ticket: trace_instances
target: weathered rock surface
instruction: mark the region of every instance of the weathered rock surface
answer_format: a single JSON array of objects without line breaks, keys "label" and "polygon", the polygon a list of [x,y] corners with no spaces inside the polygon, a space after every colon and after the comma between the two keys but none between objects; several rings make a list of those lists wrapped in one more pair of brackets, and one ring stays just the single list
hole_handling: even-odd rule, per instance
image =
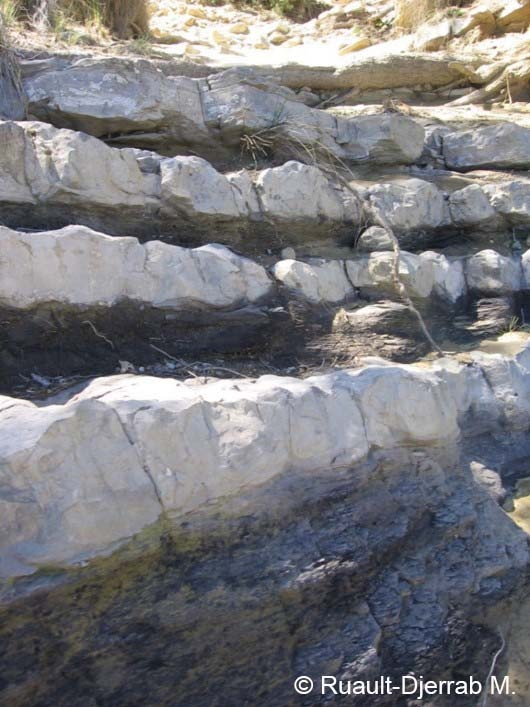
[{"label": "weathered rock surface", "polygon": [[203,159],[196,157],[163,158],[155,153],[109,147],[99,140],[82,133],[60,129],[36,122],[2,122],[0,126],[0,173],[3,187],[0,193],[0,213],[8,225],[41,226],[43,222],[57,222],[58,226],[71,224],[72,220],[119,235],[124,231],[134,235],[151,235],[156,228],[179,235],[184,242],[216,226],[225,239],[237,240],[238,228],[245,229],[252,223],[270,224],[276,221],[293,225],[313,222],[317,233],[325,222],[344,228],[359,218],[359,201],[352,192],[336,184],[316,167],[294,162],[264,170],[253,177],[246,170],[223,175]]},{"label": "weathered rock surface", "polygon": [[236,255],[226,247],[213,244],[191,250],[154,241],[142,245],[134,238],[106,236],[81,226],[71,226],[58,231],[39,233],[19,233],[0,226],[0,305],[24,310],[38,304],[51,303],[73,306],[111,306],[123,300],[176,310],[232,308],[264,300],[272,292],[272,283],[264,268],[249,260]]},{"label": "weathered rock surface", "polygon": [[25,119],[27,106],[25,96],[19,80],[18,74],[19,68],[16,59],[12,53],[3,47],[0,47],[0,119],[21,120]]},{"label": "weathered rock surface", "polygon": [[88,135],[35,122],[0,122],[0,176],[3,182],[0,197],[0,216],[6,225],[25,228],[61,227],[76,222],[111,234],[147,237],[159,232],[183,245],[204,244],[212,229],[216,229],[216,240],[229,245],[237,245],[248,252],[262,251],[263,234],[284,243],[278,228],[289,228],[290,241],[307,243],[331,236],[354,240],[353,224],[380,225],[382,214],[406,247],[417,248],[446,228],[477,228],[490,231],[530,223],[530,188],[527,179],[518,178],[510,182],[503,179],[465,187],[447,196],[437,185],[419,178],[400,179],[366,187],[354,180],[348,186],[327,171],[311,164],[294,161],[256,172],[244,170],[223,174],[202,158],[191,156],[164,158],[156,153],[128,148],[112,148]]},{"label": "weathered rock surface", "polygon": [[449,258],[441,254],[430,251],[426,251],[419,256],[425,261],[428,261],[432,265],[433,279],[433,293],[439,298],[453,303],[457,301],[466,294],[467,289],[467,285],[464,272],[464,267],[462,259],[458,258]]},{"label": "weathered rock surface", "polygon": [[392,249],[392,240],[384,228],[375,226],[371,226],[363,232],[357,242],[356,247],[361,251],[371,252],[378,251],[386,251]]},{"label": "weathered rock surface", "polygon": [[[452,222],[458,226],[476,226],[490,223],[497,213],[491,204],[485,191],[479,184],[473,184],[453,192],[449,197],[449,207]],[[492,187],[496,192],[496,186]]]},{"label": "weathered rock surface", "polygon": [[444,136],[443,145],[443,154],[446,164],[450,169],[465,170],[487,167],[524,169],[530,167],[530,129],[522,127],[512,123],[499,124],[468,131],[450,133]]},{"label": "weathered rock surface", "polygon": [[485,250],[471,256],[467,259],[465,267],[467,284],[470,289],[492,294],[504,294],[521,289],[522,279],[521,263],[519,259],[505,257],[492,250]]},{"label": "weathered rock surface", "polygon": [[338,119],[322,111],[315,110],[301,103],[293,92],[249,71],[232,70],[198,80],[180,76],[168,76],[148,62],[141,60],[117,61],[117,59],[83,59],[70,66],[34,73],[23,82],[29,98],[29,111],[35,118],[52,122],[59,127],[73,128],[97,136],[120,134],[120,141],[139,147],[153,148],[172,155],[191,151],[213,161],[222,162],[241,151],[241,137],[258,134],[269,138],[273,152],[276,143],[302,142],[310,146],[320,144],[337,157],[359,161],[412,163],[420,156],[425,132],[420,125],[402,115],[367,116],[356,119]]},{"label": "weathered rock surface", "polygon": [[[257,654],[265,665],[258,679],[271,678],[260,692],[259,703],[288,704],[297,674],[367,677],[413,669],[434,675],[451,668],[455,650],[471,639],[468,617],[505,598],[521,581],[529,558],[526,539],[470,471],[476,459],[487,465],[483,440],[499,432],[512,435],[530,425],[530,369],[528,349],[514,359],[475,354],[471,366],[444,359],[431,368],[398,366],[375,359],[360,369],[300,380],[267,376],[255,381],[196,384],[129,376],[98,379],[65,402],[40,406],[7,398],[0,399],[0,486],[2,578],[21,576],[45,564],[50,580],[44,571],[2,584],[2,692],[11,702],[31,696],[60,705],[60,691],[74,704],[88,688],[99,700],[177,702],[205,705],[216,699],[244,701],[259,683],[254,673]],[[58,568],[109,551],[149,524],[145,532],[107,559],[62,576]],[[43,650],[26,653],[44,626],[61,626],[61,652],[53,629],[39,636]],[[163,652],[164,660],[152,686],[147,687],[143,665],[153,666]],[[83,679],[76,679],[75,665],[83,665]],[[165,515],[160,527],[151,523],[160,513]],[[108,666],[113,665],[113,680],[109,687]]]},{"label": "weathered rock surface", "polygon": [[[388,292],[396,289],[394,270],[395,256],[393,252],[378,252],[358,259],[346,261],[346,267],[351,281],[356,287],[367,288],[376,287]],[[398,269],[400,280],[404,283],[411,295],[421,297],[429,297],[434,286],[434,275],[431,263],[414,254],[402,252]]]},{"label": "weathered rock surface", "polygon": [[[63,405],[38,406],[4,398],[1,409],[2,509],[2,576],[28,572],[42,563],[71,562],[102,550],[140,530],[164,510],[181,514],[219,498],[242,492],[288,471],[306,473],[352,465],[366,457],[369,449],[444,444],[459,438],[458,418],[463,420],[478,406],[489,413],[492,429],[501,420],[519,429],[530,423],[530,406],[521,392],[530,387],[529,350],[512,360],[483,355],[476,358],[477,369],[439,363],[435,373],[421,368],[382,365],[304,380],[265,376],[256,381],[240,382],[226,381],[196,386],[171,380],[129,376],[97,380]],[[481,369],[489,384],[489,393],[476,373]],[[520,391],[516,400],[509,391]]]},{"label": "weathered rock surface", "polygon": [[401,181],[381,184],[368,188],[367,193],[370,206],[376,220],[378,214],[382,214],[391,227],[399,233],[426,231],[431,231],[448,224],[450,220],[448,208],[441,190],[433,184],[419,179],[414,178]]},{"label": "weathered rock surface", "polygon": [[499,182],[484,185],[483,189],[496,213],[500,215],[510,226],[525,226],[530,224],[530,180],[518,177],[508,181]]},{"label": "weathered rock surface", "polygon": [[274,277],[292,291],[296,292],[312,302],[318,303],[329,302],[341,302],[353,296],[354,292],[351,284],[346,275],[344,263],[340,261],[318,261],[302,262],[291,259],[279,261],[273,268]]}]

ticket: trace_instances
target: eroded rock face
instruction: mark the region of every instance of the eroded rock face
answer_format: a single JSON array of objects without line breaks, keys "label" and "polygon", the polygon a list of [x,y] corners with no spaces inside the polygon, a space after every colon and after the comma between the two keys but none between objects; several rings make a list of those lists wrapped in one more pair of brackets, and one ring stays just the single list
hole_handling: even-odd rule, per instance
[{"label": "eroded rock face", "polygon": [[443,145],[443,153],[446,164],[450,169],[471,169],[487,167],[506,168],[527,168],[530,164],[530,130],[511,123],[489,126],[470,131],[450,133],[444,136]]},{"label": "eroded rock face", "polygon": [[0,227],[0,247],[2,254],[0,265],[0,304],[22,310],[44,302],[76,306],[111,306],[122,300],[145,304],[149,306],[185,310],[201,308],[223,309],[261,301],[271,294],[272,284],[264,268],[249,260],[236,255],[224,246],[212,244],[191,250],[154,241],[142,245],[136,239],[106,236],[81,226],[71,226],[58,231],[26,234]]},{"label": "eroded rock face", "polygon": [[353,289],[344,269],[344,263],[340,261],[333,261],[323,262],[313,261],[306,263],[290,259],[279,261],[273,268],[274,277],[293,292],[300,294],[308,300],[315,303],[332,302],[341,302],[354,296]]},{"label": "eroded rock face", "polygon": [[38,227],[43,221],[71,222],[73,213],[77,221],[112,233],[151,234],[157,227],[191,240],[206,229],[217,226],[226,239],[237,240],[237,229],[247,229],[254,223],[269,225],[274,222],[297,224],[312,223],[316,230],[326,222],[342,228],[359,219],[360,203],[355,193],[336,184],[317,167],[290,161],[279,167],[264,170],[255,176],[245,171],[222,174],[206,161],[198,157],[163,158],[156,154],[138,150],[110,148],[95,138],[74,131],[58,129],[38,122],[13,123],[4,121],[0,126],[0,144],[5,148],[0,154],[0,175],[3,181],[0,209],[5,221],[25,222]]},{"label": "eroded rock face", "polygon": [[[165,667],[148,694],[160,704],[189,700],[195,705],[209,704],[214,695],[242,699],[257,683],[255,664],[257,647],[272,680],[261,694],[286,703],[298,673],[318,677],[332,666],[334,675],[365,677],[414,669],[436,673],[450,668],[455,649],[471,630],[465,618],[504,598],[520,583],[528,560],[527,541],[468,467],[478,458],[484,464],[482,435],[526,429],[530,423],[530,361],[528,349],[515,358],[474,354],[472,365],[441,359],[431,369],[372,360],[362,368],[301,380],[268,376],[255,380],[195,384],[126,375],[96,380],[65,402],[42,406],[0,397],[0,487],[2,578],[33,572],[39,565],[71,564],[117,546],[148,525],[152,528],[100,564],[70,571],[66,584],[57,572],[49,583],[43,574],[2,585],[2,675],[8,675],[11,700],[28,690],[28,662],[21,668],[19,659],[44,624],[61,625],[62,652],[55,649],[55,633],[47,630],[41,639],[49,650],[31,653],[31,676],[42,676],[32,694],[55,703],[62,688],[73,702],[87,686],[101,699],[128,700],[145,694],[145,672],[137,665],[152,664],[162,650]],[[73,660],[92,667],[81,683],[72,679]],[[292,648],[286,661],[276,659],[289,634]],[[115,666],[111,692],[105,674],[109,664]],[[122,641],[108,641],[109,633],[127,639],[127,652]],[[202,671],[215,675],[214,683],[202,680]],[[151,520],[166,512],[159,529]],[[198,668],[189,674],[190,656]],[[458,453],[463,435],[465,455]]]},{"label": "eroded rock face", "polygon": [[515,178],[512,180],[484,186],[484,191],[487,195],[490,202],[495,211],[505,219],[510,226],[527,226],[530,222],[530,180],[519,178]]},{"label": "eroded rock face", "polygon": [[502,256],[492,250],[484,250],[468,258],[466,264],[466,279],[470,290],[477,290],[485,293],[504,294],[521,289],[521,282],[522,274],[520,261],[516,259]]},{"label": "eroded rock face", "polygon": [[378,115],[353,119],[338,119],[324,112],[312,109],[300,102],[292,91],[248,70],[231,70],[203,79],[196,80],[182,76],[168,76],[145,60],[106,59],[82,59],[72,65],[29,75],[24,83],[29,99],[29,112],[38,119],[50,121],[59,127],[73,128],[97,136],[113,133],[130,134],[129,144],[156,149],[172,155],[190,151],[217,162],[224,162],[230,154],[241,150],[241,136],[269,131],[273,151],[275,143],[302,142],[310,146],[319,143],[337,157],[363,161],[412,163],[421,155],[424,136],[423,128],[408,118],[398,115]]},{"label": "eroded rock face", "polygon": [[[395,256],[393,252],[378,252],[362,258],[347,261],[346,266],[351,282],[357,287],[379,287],[388,292],[396,289],[396,284],[394,270]],[[399,277],[413,296],[427,297],[431,294],[434,284],[434,273],[430,262],[410,253],[402,252],[398,269]]]},{"label": "eroded rock face", "polygon": [[211,230],[216,229],[218,241],[254,252],[265,234],[280,244],[283,240],[280,229],[288,228],[292,243],[317,241],[330,236],[353,242],[355,230],[360,224],[379,227],[383,216],[407,248],[417,248],[446,228],[476,228],[487,230],[523,225],[530,221],[529,190],[527,181],[522,178],[509,182],[503,181],[471,186],[453,192],[449,197],[433,183],[415,178],[380,183],[367,188],[353,180],[349,185],[316,165],[293,161],[257,172],[242,170],[223,174],[202,158],[194,156],[163,157],[155,153],[131,148],[111,148],[89,135],[30,121],[18,123],[0,121],[0,175],[3,187],[0,197],[0,215],[4,223],[28,228],[59,227],[76,222],[116,235],[127,234],[150,238],[158,232],[185,245],[202,244]]},{"label": "eroded rock face", "polygon": [[[476,407],[488,412],[491,430],[502,421],[520,430],[530,419],[530,408],[521,392],[530,387],[528,349],[516,359],[481,355],[474,360],[489,381],[488,390],[477,384],[475,369],[439,363],[435,371],[405,366],[379,365],[303,380],[265,376],[255,381],[240,382],[226,381],[196,386],[171,380],[129,376],[98,379],[63,405],[38,406],[4,398],[1,409],[2,509],[2,576],[31,571],[38,564],[63,562],[98,553],[144,527],[162,510],[185,513],[217,498],[239,494],[288,471],[307,473],[353,465],[364,459],[370,449],[391,449],[405,445],[440,445],[459,439],[458,421],[472,415]],[[127,518],[121,519],[121,503],[127,503]],[[124,470],[131,467],[130,487]],[[97,506],[98,523],[90,522]],[[94,463],[101,471],[93,474]]]},{"label": "eroded rock face", "polygon": [[467,286],[462,259],[456,258],[448,258],[441,254],[430,251],[426,251],[419,257],[431,263],[434,278],[433,291],[435,295],[444,300],[454,303],[464,296],[467,290]]},{"label": "eroded rock face", "polygon": [[497,213],[491,204],[485,191],[477,183],[456,191],[449,196],[449,206],[451,218],[455,225],[462,226],[478,225],[490,222]]},{"label": "eroded rock face", "polygon": [[377,214],[381,213],[392,227],[399,233],[407,232],[430,231],[445,225],[449,224],[449,211],[442,192],[433,184],[417,179],[409,179],[396,182],[377,185],[368,189],[368,200],[377,220]]}]

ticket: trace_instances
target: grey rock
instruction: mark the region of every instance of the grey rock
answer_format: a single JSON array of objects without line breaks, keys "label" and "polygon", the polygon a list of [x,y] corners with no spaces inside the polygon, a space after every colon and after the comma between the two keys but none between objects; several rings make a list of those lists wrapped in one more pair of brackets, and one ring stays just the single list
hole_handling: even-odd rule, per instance
[{"label": "grey rock", "polygon": [[222,162],[235,151],[241,152],[241,137],[256,133],[270,138],[271,148],[300,150],[300,143],[323,148],[337,157],[359,161],[411,163],[415,161],[423,151],[424,129],[407,117],[395,114],[366,116],[351,119],[337,118],[323,111],[313,109],[301,102],[293,92],[251,71],[231,70],[200,80],[179,76],[168,76],[146,60],[80,59],[71,65],[44,70],[28,76],[24,83],[29,99],[29,108],[32,115],[61,127],[73,128],[97,136],[121,133],[133,146],[154,149],[173,155],[192,152],[215,162]]},{"label": "grey rock", "polygon": [[366,229],[361,235],[357,243],[357,248],[361,251],[369,252],[380,251],[387,251],[392,249],[392,240],[384,228],[373,226]]},{"label": "grey rock", "polygon": [[468,131],[451,133],[443,137],[443,153],[447,167],[451,169],[463,170],[487,167],[504,168],[526,168],[530,166],[530,129],[511,123],[503,123]]},{"label": "grey rock", "polygon": [[492,250],[485,250],[468,257],[465,266],[465,274],[469,289],[485,293],[504,294],[521,290],[522,274],[521,262],[517,259],[503,256]]}]

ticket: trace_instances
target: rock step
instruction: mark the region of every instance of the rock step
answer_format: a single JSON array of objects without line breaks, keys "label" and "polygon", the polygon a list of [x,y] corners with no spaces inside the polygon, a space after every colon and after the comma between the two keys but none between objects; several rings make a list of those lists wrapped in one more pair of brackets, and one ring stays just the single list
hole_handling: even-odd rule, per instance
[{"label": "rock step", "polygon": [[[120,60],[106,58],[81,60],[69,65],[59,64],[56,69],[29,70],[24,85],[29,99],[29,115],[62,128],[71,128],[99,137],[111,138],[113,142],[174,155],[184,152],[202,156],[216,164],[222,164],[246,154],[247,159],[298,154],[316,149],[325,154],[345,161],[390,164],[410,164],[418,161],[423,150],[424,130],[420,123],[398,113],[388,113],[347,117],[312,108],[304,104],[296,93],[272,82],[268,76],[247,70],[234,69],[202,79],[165,75],[162,70],[143,60]],[[464,171],[483,167],[525,169],[530,166],[530,129],[507,122],[471,130],[456,130],[447,126],[434,128],[434,134],[444,136],[436,148],[446,168]],[[86,86],[93,86],[97,99]]]},{"label": "rock step", "polygon": [[21,310],[48,303],[73,307],[111,306],[125,300],[150,307],[179,311],[235,309],[242,306],[270,301],[274,295],[272,282],[264,268],[250,260],[237,255],[224,246],[212,244],[195,249],[188,249],[156,241],[140,244],[136,238],[107,236],[82,226],[70,226],[58,231],[35,233],[22,233],[0,226],[0,304]]},{"label": "rock step", "polygon": [[0,501],[2,524],[0,576],[6,578],[32,572],[40,565],[71,563],[99,554],[157,520],[162,511],[182,515],[217,499],[248,492],[283,473],[310,474],[359,464],[373,450],[451,445],[463,434],[526,429],[530,423],[530,346],[513,358],[475,353],[470,356],[471,365],[445,359],[429,367],[399,366],[378,361],[360,368],[303,380],[270,376],[248,381],[222,381],[200,385],[147,377],[123,376],[98,379],[63,404],[49,403],[41,407],[18,399],[0,398],[0,462],[3,480]]},{"label": "rock step", "polygon": [[[153,152],[111,148],[95,137],[37,122],[0,121],[0,180],[0,217],[7,226],[60,227],[76,222],[111,233],[151,237],[156,231],[185,245],[198,245],[211,240],[211,232],[216,231],[216,240],[252,252],[285,245],[286,235],[280,231],[288,228],[289,244],[333,237],[352,243],[359,228],[379,223],[382,213],[406,246],[418,247],[434,234],[462,230],[496,233],[511,227],[523,228],[530,223],[530,179],[480,173],[480,183],[470,183],[448,194],[432,182],[420,178],[394,177],[392,182],[371,184],[352,181],[349,188],[339,179],[316,166],[293,161],[258,172],[244,171],[222,174],[200,157],[165,158]],[[426,176],[442,180],[447,173],[425,169]]]},{"label": "rock step", "polygon": [[[169,155],[194,153],[220,165],[243,157],[257,159],[291,156],[314,150],[341,160],[389,164],[409,164],[417,162],[422,154],[424,131],[420,123],[400,113],[388,113],[348,117],[308,107],[292,90],[275,83],[265,74],[257,74],[250,70],[234,69],[202,79],[165,75],[161,69],[143,60],[120,60],[106,58],[84,60],[43,70],[26,68],[28,75],[24,83],[29,101],[29,113],[34,117],[62,128],[71,128],[129,146],[155,150]],[[447,168],[464,171],[484,167],[526,169],[530,164],[530,129],[505,122],[473,130],[458,130],[442,126],[434,129],[437,135],[443,134],[443,142],[438,145],[439,156]],[[86,86],[94,86],[98,100]]]},{"label": "rock step", "polygon": [[[359,290],[379,289],[388,294],[394,290],[393,267],[395,256],[393,251],[381,251],[353,256],[346,260],[309,259],[305,261],[290,259],[279,260],[272,266],[270,276],[265,267],[216,243],[189,250],[154,240],[142,245],[136,238],[107,236],[83,226],[69,226],[57,231],[34,233],[19,232],[0,226],[0,305],[17,310],[27,310],[40,305],[51,304],[68,308],[111,307],[121,302],[184,313],[234,310],[249,305],[269,304],[278,300],[278,283],[312,303],[338,303],[355,298]],[[427,250],[419,255],[403,251],[400,258],[400,275],[411,296],[419,298],[438,297],[452,305],[468,294],[502,295],[530,289],[530,249],[520,257],[505,257],[490,248],[468,256],[448,256]]]},{"label": "rock step", "polygon": [[[299,152],[301,143],[309,148],[320,147],[336,158],[358,161],[370,160],[382,163],[412,163],[420,157],[424,137],[423,128],[406,117],[396,114],[341,119],[307,106],[289,89],[276,85],[265,77],[248,72],[230,71],[198,80],[180,76],[168,76],[145,61],[116,62],[112,59],[86,59],[56,71],[43,71],[32,74],[23,82],[29,101],[29,115],[60,127],[72,128],[99,137],[114,136],[114,140],[131,146],[152,149],[171,155],[191,152],[220,165],[239,157],[248,148],[247,157],[269,155]],[[242,142],[243,136],[256,137],[257,143]],[[88,89],[94,87],[98,98]]]},{"label": "rock step", "polygon": [[[418,255],[401,251],[399,270],[400,278],[411,296],[417,298],[436,297],[453,304],[469,294],[499,296],[530,289],[530,249],[520,257],[506,257],[489,248],[469,256],[449,257],[429,250]],[[338,303],[352,298],[358,290],[379,290],[390,294],[395,288],[393,268],[395,256],[393,251],[382,251],[345,260],[332,260],[312,259],[305,262],[289,259],[279,261],[273,268],[274,276],[292,291],[315,303]]]},{"label": "rock step", "polygon": [[[0,312],[4,326],[0,341],[0,390],[11,391],[23,381],[43,381],[71,376],[111,373],[132,365],[164,375],[171,369],[188,370],[189,357],[208,368],[208,359],[220,354],[231,356],[238,365],[261,356],[282,370],[299,365],[318,366],[323,360],[347,362],[359,355],[378,353],[399,361],[415,360],[427,352],[426,342],[413,315],[397,301],[393,272],[394,252],[377,252],[341,260],[268,260],[266,267],[215,244],[191,250],[153,240],[142,246],[135,238],[106,236],[79,225],[56,231],[23,234],[0,226]],[[502,256],[490,249],[462,258],[427,251],[419,255],[402,252],[399,275],[432,327],[447,341],[468,342],[508,327],[513,318],[524,319],[530,269],[530,250],[520,258]],[[265,364],[254,363],[241,369],[252,374],[266,370]],[[457,311],[466,319],[456,329],[452,320]]]}]

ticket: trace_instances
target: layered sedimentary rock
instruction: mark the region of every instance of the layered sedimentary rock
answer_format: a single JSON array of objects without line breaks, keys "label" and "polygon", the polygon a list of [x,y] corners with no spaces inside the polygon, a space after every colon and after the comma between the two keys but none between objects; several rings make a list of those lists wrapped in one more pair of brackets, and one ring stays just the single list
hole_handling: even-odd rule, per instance
[{"label": "layered sedimentary rock", "polygon": [[[303,380],[265,376],[256,381],[222,381],[199,386],[167,379],[127,376],[96,380],[62,406],[51,402],[43,407],[11,398],[2,398],[2,538],[3,576],[32,571],[38,564],[71,561],[99,552],[139,530],[164,510],[183,514],[202,505],[260,485],[280,474],[349,467],[366,458],[370,450],[455,443],[459,437],[459,421],[471,427],[476,416],[492,430],[501,423],[520,430],[530,423],[530,408],[524,391],[530,386],[529,349],[514,359],[476,354],[472,367],[449,361],[438,363],[433,370],[384,364]],[[128,511],[124,518],[118,506],[127,502]],[[15,427],[25,434],[13,434]],[[97,511],[98,523],[91,522]]]},{"label": "layered sedimentary rock", "polygon": [[23,233],[0,227],[0,304],[21,310],[48,303],[72,307],[111,306],[123,301],[171,310],[226,309],[263,301],[272,294],[272,283],[264,268],[249,260],[238,256],[224,246],[212,244],[195,249],[186,249],[156,241],[140,244],[136,238],[106,236],[81,226],[70,226],[58,231],[38,233]]},{"label": "layered sedimentary rock", "polygon": [[[2,251],[0,266],[0,304],[16,310],[28,310],[38,305],[53,304],[70,308],[111,307],[121,302],[182,312],[194,310],[227,310],[251,304],[264,304],[277,298],[276,281],[314,303],[337,303],[356,296],[356,289],[371,288],[387,294],[395,289],[395,252],[378,251],[341,260],[310,258],[305,261],[293,259],[278,260],[269,275],[264,267],[217,243],[190,249],[155,241],[142,244],[135,238],[104,235],[82,226],[70,226],[57,231],[27,233],[0,227],[0,244]],[[504,294],[529,289],[530,250],[519,257],[506,257],[491,249],[468,256],[448,256],[431,251],[415,254],[402,251],[399,258],[398,276],[411,295],[420,298],[438,297],[453,304],[468,292]]]},{"label": "layered sedimentary rock", "polygon": [[172,155],[191,151],[214,161],[222,162],[241,151],[241,137],[259,135],[269,139],[272,152],[294,142],[298,149],[301,142],[310,147],[321,146],[338,158],[365,161],[411,163],[420,156],[423,144],[423,128],[404,116],[392,115],[342,119],[308,107],[301,103],[294,92],[250,71],[229,71],[198,80],[180,76],[167,76],[148,62],[140,60],[121,61],[111,58],[80,60],[71,65],[30,75],[24,83],[29,99],[29,110],[32,115],[61,127],[73,128],[97,136],[117,135],[131,145],[158,149]]},{"label": "layered sedimentary rock", "polygon": [[474,130],[445,134],[443,142],[443,156],[448,167],[452,169],[460,169],[464,170],[488,167],[524,169],[530,165],[530,129],[510,123],[504,123]]},{"label": "layered sedimentary rock", "polygon": [[[429,670],[433,675],[450,668],[453,653],[471,629],[466,618],[501,600],[521,582],[528,559],[527,541],[468,468],[473,459],[488,464],[487,437],[499,433],[522,436],[530,423],[528,400],[530,381],[529,353],[527,349],[514,359],[476,354],[467,365],[444,359],[431,368],[398,366],[375,360],[360,368],[302,380],[268,376],[255,380],[197,384],[130,376],[99,379],[65,401],[50,401],[44,406],[4,397],[0,401],[2,623],[4,693],[10,700],[23,699],[29,689],[27,666],[40,678],[32,690],[41,700],[56,701],[61,688],[74,700],[87,688],[101,699],[130,700],[144,694],[137,663],[156,661],[162,650],[165,665],[149,689],[149,700],[206,704],[216,696],[240,701],[263,680],[255,675],[256,654],[264,663],[268,680],[259,700],[287,702],[297,674],[371,677],[386,671]],[[37,613],[52,626],[60,622],[63,651],[33,652],[21,670],[19,654],[34,642]],[[92,665],[81,686],[74,676],[76,662]],[[134,624],[127,645],[107,638]],[[111,686],[104,676],[107,665],[116,665]],[[88,558],[114,551],[101,565]],[[288,656],[278,662],[278,650],[288,645]],[[197,670],[188,675],[190,656]],[[61,566],[78,567],[62,575]],[[211,652],[212,629],[217,649]],[[52,631],[45,645],[55,644]]]},{"label": "layered sedimentary rock", "polygon": [[331,235],[352,242],[361,223],[380,225],[382,215],[405,245],[417,248],[445,229],[467,228],[499,231],[512,226],[523,226],[530,220],[529,182],[522,177],[512,181],[486,181],[447,193],[435,183],[417,178],[383,181],[368,187],[352,179],[349,183],[322,166],[293,161],[257,172],[242,170],[223,174],[200,157],[186,156],[165,158],[153,152],[111,148],[89,135],[34,122],[0,122],[0,142],[4,149],[0,154],[0,214],[6,224],[42,228],[44,224],[59,227],[77,222],[114,234],[140,235],[145,238],[161,233],[186,245],[204,242],[206,235],[215,228],[220,242],[240,246],[249,252],[256,252],[265,233],[279,244],[285,241],[282,232],[288,229],[290,240],[307,244]]},{"label": "layered sedimentary rock", "polygon": [[[400,255],[398,269],[399,279],[411,296],[419,298],[439,298],[448,303],[455,303],[469,292],[500,295],[529,289],[528,274],[529,250],[520,258],[503,256],[492,250],[484,250],[470,256],[460,257],[454,256],[450,257],[431,251],[426,251],[418,255],[404,251]],[[391,293],[396,290],[395,262],[396,254],[392,251],[379,251],[342,261],[325,261],[310,259],[305,263],[293,260],[278,261],[273,270],[274,276],[288,288],[312,301],[331,302],[343,301],[354,296],[357,289],[377,290],[381,293]]]},{"label": "layered sedimentary rock", "polygon": [[[185,241],[210,228],[218,228],[226,240],[229,228],[231,239],[237,241],[238,228],[248,230],[249,224],[299,224],[314,222],[317,232],[319,223],[328,222],[342,228],[359,219],[359,203],[355,194],[338,185],[316,166],[292,162],[260,172],[254,177],[245,170],[224,175],[199,157],[162,158],[154,153],[108,147],[99,140],[82,133],[57,129],[38,122],[2,122],[0,126],[0,143],[4,148],[0,157],[2,188],[0,192],[0,210],[5,222],[40,226],[45,221],[67,226],[74,220],[117,234],[123,229],[132,234],[152,235],[158,229],[177,234]],[[301,198],[310,193],[311,199]]]}]

